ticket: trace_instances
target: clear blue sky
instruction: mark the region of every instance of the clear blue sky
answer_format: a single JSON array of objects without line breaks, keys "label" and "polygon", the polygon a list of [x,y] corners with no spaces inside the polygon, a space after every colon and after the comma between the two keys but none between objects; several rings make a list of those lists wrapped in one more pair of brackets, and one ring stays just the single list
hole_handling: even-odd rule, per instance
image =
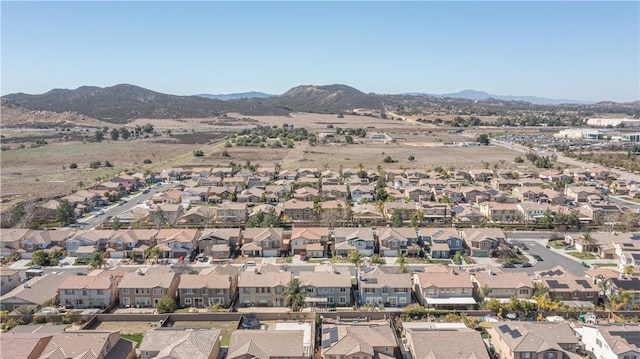
[{"label": "clear blue sky", "polygon": [[640,2],[275,2],[15,2],[1,1],[1,93],[42,93],[54,88],[76,88],[83,85],[106,86],[128,83],[169,94],[228,93],[254,90],[278,94],[298,85],[344,83],[366,92],[387,93],[416,92],[443,93],[474,89],[502,95],[527,95],[597,101],[603,100],[628,101],[640,99]]}]

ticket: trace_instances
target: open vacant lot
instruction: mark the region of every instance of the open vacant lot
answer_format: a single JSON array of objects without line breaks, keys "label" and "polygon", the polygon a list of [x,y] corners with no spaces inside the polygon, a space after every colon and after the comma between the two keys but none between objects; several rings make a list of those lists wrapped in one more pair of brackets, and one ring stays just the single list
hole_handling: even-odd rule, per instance
[{"label": "open vacant lot", "polygon": [[151,322],[144,322],[122,321],[116,321],[112,322],[100,322],[98,326],[94,330],[120,330],[122,334],[142,334],[146,331],[159,325],[159,322],[155,321]]}]

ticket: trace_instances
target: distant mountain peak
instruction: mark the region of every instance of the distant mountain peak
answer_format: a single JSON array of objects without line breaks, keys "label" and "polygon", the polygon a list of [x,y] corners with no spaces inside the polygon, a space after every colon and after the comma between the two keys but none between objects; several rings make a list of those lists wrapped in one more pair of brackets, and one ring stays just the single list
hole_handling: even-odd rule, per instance
[{"label": "distant mountain peak", "polygon": [[194,96],[212,99],[216,99],[226,101],[243,99],[260,98],[267,98],[276,96],[278,95],[269,94],[261,92],[255,91],[251,91],[247,92],[238,93],[222,94],[198,94]]}]

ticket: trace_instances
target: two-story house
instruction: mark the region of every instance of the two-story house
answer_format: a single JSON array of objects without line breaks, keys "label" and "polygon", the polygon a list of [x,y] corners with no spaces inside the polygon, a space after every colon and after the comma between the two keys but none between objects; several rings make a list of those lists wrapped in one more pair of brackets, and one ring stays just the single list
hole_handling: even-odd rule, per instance
[{"label": "two-story house", "polygon": [[120,304],[125,307],[151,307],[155,308],[160,300],[165,296],[176,299],[179,280],[179,276],[177,272],[172,272],[170,267],[164,266],[154,266],[150,267],[139,268],[135,271],[126,273],[123,277],[118,286]]},{"label": "two-story house", "polygon": [[457,252],[463,253],[464,249],[464,241],[462,238],[462,234],[458,229],[445,227],[439,228],[431,228],[426,227],[418,229],[418,241],[424,245],[429,247],[431,258],[449,258]]},{"label": "two-story house", "polygon": [[63,251],[65,248],[67,239],[72,236],[75,232],[68,229],[61,229],[57,230],[32,230],[26,234],[21,243],[21,247],[18,251],[22,259],[30,259],[35,251],[40,250],[47,252],[58,250]]},{"label": "two-story house", "polygon": [[0,296],[3,295],[17,287],[21,284],[21,280],[20,273],[18,270],[11,269],[7,267],[2,267],[0,270]]},{"label": "two-story house", "polygon": [[288,249],[283,242],[283,228],[269,228],[247,228],[243,231],[242,238],[242,243],[241,251],[243,255],[258,257],[278,257],[282,253]]},{"label": "two-story house", "polygon": [[322,327],[321,348],[322,359],[362,359],[395,358],[394,353],[399,350],[395,334],[388,321],[383,321],[354,323],[348,322],[349,323],[337,322],[333,324],[323,323]]},{"label": "two-story house", "polygon": [[10,257],[18,253],[22,239],[26,237],[27,233],[31,230],[27,229],[4,228],[0,230],[0,257]]},{"label": "two-story house", "polygon": [[504,232],[498,228],[472,228],[463,230],[463,238],[471,256],[478,257],[487,257],[492,249],[496,249],[500,243],[504,243],[506,239]]},{"label": "two-story house", "polygon": [[293,278],[293,273],[288,271],[263,271],[258,267],[252,267],[240,272],[238,280],[238,305],[245,307],[252,307],[256,306],[263,307],[286,307],[284,293],[289,283]]},{"label": "two-story house", "polygon": [[109,241],[107,251],[111,258],[122,258],[129,257],[131,252],[134,252],[136,256],[143,257],[149,249],[155,245],[155,237],[158,230],[150,229],[120,229],[115,232]]},{"label": "two-story house", "polygon": [[214,328],[209,329],[201,328],[185,328],[164,327],[160,328],[151,328],[145,332],[137,350],[140,359],[165,358],[213,359],[218,359],[220,354],[221,337],[221,333],[220,329]]},{"label": "two-story house", "polygon": [[68,276],[64,282],[58,286],[58,297],[61,304],[65,306],[79,309],[86,308],[108,308],[117,303],[118,297],[118,285],[124,275],[128,270],[123,267],[117,267],[112,269],[98,269],[91,272],[85,276]]},{"label": "two-story house", "polygon": [[160,229],[156,235],[157,246],[163,251],[163,258],[177,258],[190,256],[196,246],[196,240],[199,236],[198,229]]},{"label": "two-story house", "polygon": [[202,231],[197,241],[198,252],[203,253],[208,256],[211,256],[215,259],[229,258],[232,249],[234,249],[240,242],[242,238],[240,228],[210,228],[202,230]]},{"label": "two-story house", "polygon": [[387,227],[379,230],[378,236],[380,252],[380,256],[390,257],[394,257],[399,253],[405,254],[411,256],[418,255],[421,249],[417,243],[417,234],[415,229],[406,227],[400,228],[395,228]]},{"label": "two-story house", "polygon": [[351,296],[351,276],[348,268],[342,268],[328,265],[322,265],[314,268],[314,271],[300,271],[299,276],[300,285],[306,290],[307,294],[305,301],[308,306],[327,307],[347,307],[352,305]]},{"label": "two-story house", "polygon": [[474,287],[468,274],[464,272],[460,272],[454,269],[443,266],[439,266],[434,268],[430,268],[429,271],[414,273],[412,278],[414,292],[420,304],[427,307],[437,309],[447,309],[460,308],[469,310],[474,308],[476,304],[473,294]]},{"label": "two-story house", "polygon": [[[81,230],[77,232],[70,238],[66,241],[66,252],[68,256],[83,258],[83,256],[78,254],[77,251],[79,247],[90,247],[94,250],[89,253],[98,252],[102,252],[106,250],[106,247],[115,232],[114,230],[97,230],[94,229],[90,230]],[[82,253],[87,253],[87,250]]]},{"label": "two-story house", "polygon": [[314,201],[303,201],[292,199],[283,203],[283,214],[287,216],[291,221],[309,221],[315,219],[314,212]]},{"label": "two-story house", "polygon": [[293,227],[292,230],[290,244],[290,249],[292,254],[300,254],[304,252],[306,253],[307,257],[318,258],[326,257],[327,249],[327,244],[329,237],[329,231],[328,227]]},{"label": "two-story house", "polygon": [[550,297],[564,302],[568,305],[573,306],[589,306],[598,304],[599,287],[584,277],[579,277],[569,272],[561,266],[557,266],[548,270],[534,272],[536,280],[538,281],[548,289]]},{"label": "two-story house", "polygon": [[402,273],[386,273],[379,267],[375,266],[366,268],[359,273],[358,280],[358,285],[360,304],[390,307],[404,307],[412,302],[412,282],[410,274]]},{"label": "two-story house", "polygon": [[338,184],[334,185],[323,185],[320,196],[325,200],[345,200],[349,197],[349,192],[346,185],[341,185]]},{"label": "two-story house", "polygon": [[534,286],[532,278],[528,274],[521,272],[498,272],[494,270],[486,270],[482,271],[474,271],[471,275],[471,279],[475,287],[476,297],[478,301],[482,301],[494,298],[506,303],[511,297],[515,297],[525,299],[529,299],[533,296]]},{"label": "two-story house", "polygon": [[592,356],[596,358],[627,359],[635,359],[640,358],[640,343],[638,340],[639,330],[637,325],[621,324],[615,324],[611,325],[603,324],[596,325],[590,324],[585,324],[582,326],[581,339],[585,350]]},{"label": "two-story house", "polygon": [[567,323],[533,322],[494,322],[487,330],[491,338],[491,343],[494,347],[496,352],[501,358],[508,359],[536,358],[541,359],[555,359],[574,358],[579,342],[571,327]]},{"label": "two-story house", "polygon": [[238,268],[232,267],[235,270],[236,274],[229,273],[228,271],[221,271],[216,267],[209,267],[196,274],[185,274],[181,275],[178,287],[179,304],[183,307],[194,307],[201,308],[216,305],[223,307],[228,307],[233,304],[237,288],[237,278]]},{"label": "two-story house", "polygon": [[374,253],[375,243],[374,233],[371,227],[338,227],[333,229],[332,234],[332,241],[334,249],[334,255],[339,256],[347,257],[352,250],[356,250],[366,256],[370,256]]},{"label": "two-story house", "polygon": [[225,202],[220,204],[217,208],[217,223],[241,223],[247,220],[248,213],[247,204],[245,203],[229,202]]}]

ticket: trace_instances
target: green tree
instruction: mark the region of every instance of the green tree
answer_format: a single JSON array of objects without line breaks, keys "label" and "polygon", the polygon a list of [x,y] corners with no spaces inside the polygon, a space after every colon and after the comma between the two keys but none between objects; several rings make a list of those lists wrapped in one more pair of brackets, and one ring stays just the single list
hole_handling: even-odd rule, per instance
[{"label": "green tree", "polygon": [[383,187],[379,187],[381,188],[376,189],[375,195],[375,199],[378,201],[380,201],[385,202],[388,198],[388,194],[385,188]]},{"label": "green tree", "polygon": [[412,162],[416,159],[415,158],[413,155],[410,155],[408,158],[409,161]]},{"label": "green tree", "polygon": [[202,150],[195,150],[194,149],[193,154],[195,157],[199,157],[204,156],[204,151]]},{"label": "green tree", "polygon": [[113,218],[111,225],[111,229],[116,230],[120,229],[122,225],[120,221],[119,216],[118,218],[117,216]]},{"label": "green tree", "polygon": [[121,127],[119,130],[120,134],[120,136],[123,140],[127,140],[131,135],[130,131],[125,127]]},{"label": "green tree", "polygon": [[61,226],[66,226],[70,224],[75,222],[75,215],[74,210],[70,202],[65,199],[61,199],[56,209],[56,218],[60,223]]},{"label": "green tree", "polygon": [[488,135],[486,134],[481,134],[477,136],[476,141],[483,145],[488,145],[490,144],[490,140]]},{"label": "green tree", "polygon": [[47,256],[43,250],[37,250],[32,254],[31,262],[35,265],[43,266],[47,264],[47,260],[48,260]]},{"label": "green tree", "polygon": [[167,296],[163,296],[160,300],[156,306],[156,309],[159,314],[171,313],[175,311],[177,309],[177,305],[175,300],[171,297]]},{"label": "green tree", "polygon": [[99,130],[96,130],[94,136],[94,140],[97,142],[101,142],[104,138],[104,134],[101,129],[97,129]]},{"label": "green tree", "polygon": [[515,163],[523,163],[524,161],[524,160],[521,156],[517,156],[514,160]]},{"label": "green tree", "polygon": [[373,254],[370,259],[370,263],[375,264],[386,264],[386,260],[378,255],[377,254]]},{"label": "green tree", "polygon": [[456,264],[461,264],[462,262],[462,257],[460,253],[460,251],[456,251],[453,258],[453,262]]},{"label": "green tree", "polygon": [[396,263],[399,267],[399,272],[402,273],[408,273],[409,271],[406,260],[406,254],[398,252],[397,256],[396,257]]},{"label": "green tree", "polygon": [[488,300],[483,302],[482,305],[484,309],[492,311],[496,313],[500,312],[503,310],[502,305],[499,300],[495,298],[492,298]]},{"label": "green tree", "polygon": [[62,257],[62,251],[58,249],[56,249],[48,253],[47,260],[47,265],[52,266],[57,266],[59,263],[59,258]]},{"label": "green tree", "polygon": [[101,252],[97,252],[99,253],[94,253],[87,258],[87,265],[90,270],[102,268],[106,266],[106,262]]},{"label": "green tree", "polygon": [[596,244],[597,240],[592,236],[588,233],[587,234],[586,232],[582,234],[582,245],[583,243],[582,250],[584,252],[592,252],[593,250],[591,247]]},{"label": "green tree", "polygon": [[360,252],[357,250],[351,250],[349,253],[348,258],[350,262],[356,266],[356,268],[359,268],[365,256]]},{"label": "green tree", "polygon": [[306,296],[306,292],[300,284],[299,278],[293,278],[289,283],[287,287],[283,293],[285,300],[285,304],[290,307],[292,311],[297,312],[301,310],[304,304],[304,300]]},{"label": "green tree", "polygon": [[117,141],[120,135],[120,133],[117,128],[113,128],[110,132],[110,138],[115,141],[116,139]]},{"label": "green tree", "polygon": [[403,226],[403,222],[402,213],[400,210],[396,209],[392,212],[392,214],[390,219],[391,221],[391,226],[395,228],[401,227]]},{"label": "green tree", "polygon": [[623,271],[622,271],[625,275],[630,276],[635,272],[635,266],[633,265],[626,265],[623,269]]}]

